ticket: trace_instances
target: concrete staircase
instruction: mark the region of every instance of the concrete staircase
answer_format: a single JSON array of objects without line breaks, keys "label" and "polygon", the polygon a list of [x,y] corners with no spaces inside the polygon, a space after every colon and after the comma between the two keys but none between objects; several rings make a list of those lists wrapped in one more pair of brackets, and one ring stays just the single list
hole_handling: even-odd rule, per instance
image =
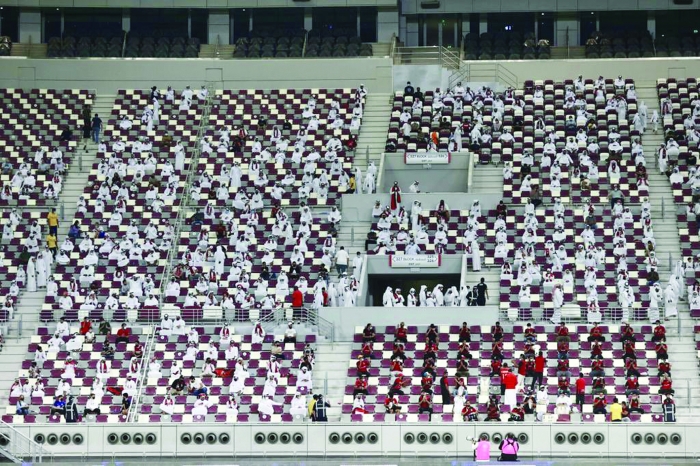
[{"label": "concrete staircase", "polygon": [[227,44],[220,44],[217,51],[217,44],[202,44],[200,47],[199,58],[211,58],[232,59],[233,53],[235,46]]},{"label": "concrete staircase", "polygon": [[34,44],[12,43],[11,56],[25,57],[32,58],[46,58],[47,54],[47,44]]},{"label": "concrete staircase", "polygon": [[475,171],[472,177],[472,186],[469,187],[469,192],[473,194],[502,194],[503,190],[503,176],[502,167],[490,164],[486,165],[479,165],[470,168]]},{"label": "concrete staircase", "polygon": [[[658,271],[663,284],[667,283],[669,275],[680,256],[678,228],[676,222],[676,211],[671,186],[667,178],[659,172],[657,162],[656,150],[663,141],[663,132],[654,133],[649,126],[642,138],[642,143],[645,149],[645,155],[649,180],[650,201],[652,206],[652,218],[656,243],[656,254],[660,264]],[[659,110],[657,92],[654,82],[637,84],[638,101],[644,101],[648,108],[648,116],[652,114],[654,110]]]},{"label": "concrete staircase", "polygon": [[391,42],[383,43],[378,42],[376,43],[371,43],[372,47],[373,57],[388,57],[390,54]]},{"label": "concrete staircase", "polygon": [[216,44],[200,44],[199,58],[214,58],[216,54]]},{"label": "concrete staircase", "polygon": [[363,111],[362,125],[359,133],[357,147],[354,164],[362,169],[364,175],[368,160],[366,154],[369,153],[369,160],[375,161],[375,165],[379,165],[380,156],[385,147],[391,113],[391,94],[386,93],[378,94],[373,94],[370,89]]},{"label": "concrete staircase", "polygon": [[6,340],[1,353],[0,362],[0,397],[6,401],[10,393],[10,388],[18,374],[22,362],[27,356],[27,347],[30,337],[26,336],[19,339]]},{"label": "concrete staircase", "polygon": [[[381,155],[385,147],[391,110],[391,94],[386,93],[380,94],[373,94],[370,89],[363,112],[363,119],[358,138],[358,142],[354,160],[353,173],[355,167],[360,168],[364,177],[369,160],[373,161],[379,169]],[[337,240],[339,246],[344,246],[352,258],[357,250],[364,252],[364,241],[371,226],[371,222],[346,222],[344,219],[339,230]]]},{"label": "concrete staircase", "polygon": [[[662,130],[655,134],[650,125],[642,138],[649,177],[650,195],[657,256],[660,262],[659,273],[662,284],[668,283],[668,278],[681,254],[679,246],[680,242],[676,217],[676,209],[670,183],[665,175],[660,174],[657,163],[656,149],[664,142]],[[694,319],[690,318],[687,301],[681,301],[678,305],[680,323],[674,319],[666,324],[668,338],[669,358],[672,366],[678,422],[696,422],[700,413],[700,381],[698,375],[698,360],[695,339],[693,332]],[[636,82],[638,101],[644,101],[648,108],[648,116],[660,108],[655,82]]]},{"label": "concrete staircase", "polygon": [[316,345],[315,356],[316,361],[313,372],[314,394],[323,394],[327,401],[332,405],[328,410],[328,422],[341,421],[341,406],[337,403],[342,403],[347,382],[347,370],[353,343],[320,343]]},{"label": "concrete staircase", "polygon": [[551,52],[550,59],[585,59],[585,46],[558,46],[556,47],[551,47],[550,52]]}]

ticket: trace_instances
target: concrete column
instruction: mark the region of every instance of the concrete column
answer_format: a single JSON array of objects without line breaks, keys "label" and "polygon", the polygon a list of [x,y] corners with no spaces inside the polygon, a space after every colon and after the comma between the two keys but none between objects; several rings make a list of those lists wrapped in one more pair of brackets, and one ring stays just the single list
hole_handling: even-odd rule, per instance
[{"label": "concrete column", "polygon": [[20,43],[27,43],[31,40],[33,44],[41,43],[42,39],[42,16],[39,9],[21,8],[19,14],[19,23],[18,27],[19,31],[19,39]]},{"label": "concrete column", "polygon": [[465,36],[471,32],[470,27],[471,29],[470,14],[462,14],[461,20],[462,28],[462,36]]},{"label": "concrete column", "polygon": [[398,38],[402,43],[406,43],[407,39],[407,20],[405,15],[401,15],[399,18],[399,29]]},{"label": "concrete column", "polygon": [[406,25],[406,36],[404,42],[405,45],[411,47],[418,46],[419,42],[419,31],[420,23],[419,19],[414,17],[415,18],[408,19]]},{"label": "concrete column", "polygon": [[577,12],[557,12],[554,19],[555,27],[555,39],[554,46],[567,46],[567,27],[568,29],[568,42],[569,46],[575,46],[579,45],[579,30],[580,22]]},{"label": "concrete column", "polygon": [[482,13],[484,14],[480,14],[479,29],[479,34],[483,33],[488,32],[488,18],[486,13]]},{"label": "concrete column", "polygon": [[230,22],[230,18],[228,10],[209,10],[208,21],[208,44],[217,44],[217,36],[221,45],[226,45],[230,43],[230,38],[231,30],[229,22]]},{"label": "concrete column", "polygon": [[313,18],[312,9],[310,8],[305,8],[304,11],[304,28],[306,31],[310,31],[313,27]]},{"label": "concrete column", "polygon": [[131,16],[131,10],[127,8],[126,8],[122,10],[122,27],[123,31],[129,32],[130,30]]},{"label": "concrete column", "polygon": [[655,37],[656,39],[656,16],[655,11],[648,11],[647,14],[647,27],[648,31],[654,39]]},{"label": "concrete column", "polygon": [[390,42],[393,34],[399,35],[399,14],[397,8],[387,8],[379,7],[377,13],[377,42]]}]

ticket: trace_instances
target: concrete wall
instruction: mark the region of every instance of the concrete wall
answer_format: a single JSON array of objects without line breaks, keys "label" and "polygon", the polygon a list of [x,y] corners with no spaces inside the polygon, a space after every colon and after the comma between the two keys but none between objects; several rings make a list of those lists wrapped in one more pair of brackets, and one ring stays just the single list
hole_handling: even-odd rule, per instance
[{"label": "concrete wall", "polygon": [[42,39],[42,19],[40,10],[31,8],[24,8],[20,10],[19,17],[19,39],[21,43],[28,43],[31,41],[32,44],[40,43]]},{"label": "concrete wall", "polygon": [[302,60],[286,59],[242,61],[238,60],[194,59],[53,59],[31,60],[23,58],[3,57],[0,62],[0,87],[47,88],[84,88],[93,89],[100,93],[113,93],[122,88],[149,88],[154,84],[164,87],[171,85],[178,90],[187,85],[197,86],[211,80],[216,87],[242,89],[307,88],[330,87],[334,88],[355,87],[363,82],[370,91],[387,93],[392,91],[392,81],[391,60],[382,58],[332,59],[316,59]]},{"label": "concrete wall", "polygon": [[[478,194],[432,193],[428,194],[402,194],[402,204],[406,206],[411,206],[414,200],[420,200],[424,209],[435,209],[439,202],[444,199],[450,209],[468,210],[471,206],[474,200],[479,200],[482,207],[482,211],[494,208],[502,198],[497,194]],[[388,192],[386,194],[382,193],[349,195],[344,195],[342,199],[342,212],[344,221],[355,222],[368,222],[374,220],[371,215],[372,208],[378,199],[383,206],[389,204],[390,198]]]},{"label": "concrete wall", "polygon": [[[498,61],[498,63],[518,77],[520,87],[525,79],[552,79],[557,80],[572,79],[580,74],[587,78],[595,79],[600,75],[611,77],[622,75],[626,77],[632,77],[639,83],[656,83],[657,78],[678,77],[693,77],[700,76],[700,59],[695,57],[680,57],[676,58],[613,59],[567,60],[535,60],[531,61],[519,60],[511,60]],[[470,62],[474,67],[485,66],[493,66],[493,61],[486,62]]]},{"label": "concrete wall", "polygon": [[286,0],[0,0],[0,6],[57,7],[90,7],[121,8],[125,7],[134,8],[278,8],[282,7],[286,8],[293,7],[303,8],[308,7],[341,7],[372,6],[395,7],[398,0],[310,0],[306,1]]},{"label": "concrete wall", "polygon": [[322,308],[320,315],[336,324],[335,337],[337,341],[352,341],[354,335],[355,327],[365,326],[368,322],[378,325],[392,325],[391,321],[397,324],[402,320],[413,325],[427,325],[431,323],[440,324],[452,324],[456,325],[466,320],[471,325],[491,325],[498,320],[498,310],[496,306],[462,308],[456,307],[424,308],[400,308],[366,307],[342,308]]},{"label": "concrete wall", "polygon": [[467,192],[467,183],[469,164],[469,157],[468,152],[461,154],[453,154],[449,164],[434,164],[427,168],[422,165],[405,165],[404,154],[385,154],[383,168],[384,172],[381,177],[382,183],[378,190],[388,192],[395,181],[398,181],[399,185],[404,191],[408,193],[408,188],[415,180],[419,182],[421,192],[427,193],[432,192]]},{"label": "concrete wall", "polygon": [[[296,456],[340,457],[369,456],[458,458],[469,462],[472,458],[472,444],[468,439],[486,433],[492,438],[511,432],[520,438],[519,459],[566,458],[586,457],[603,459],[614,458],[628,458],[632,451],[637,458],[696,458],[700,452],[700,443],[694,440],[700,437],[700,425],[684,424],[599,423],[591,424],[505,423],[447,423],[434,420],[431,424],[423,423],[298,423],[282,425],[267,423],[218,424],[204,423],[160,424],[105,424],[15,425],[18,430],[31,438],[38,434],[46,437],[52,434],[67,435],[68,444],[44,445],[56,458],[139,458],[163,456],[201,458],[203,453],[210,458]],[[135,445],[131,440],[136,433],[144,435],[155,434],[156,443]],[[298,444],[293,441],[282,442],[278,436],[273,444],[270,440],[270,433],[279,436],[284,433],[300,435]],[[109,444],[108,436],[115,433],[119,438],[123,433],[130,434],[129,443]],[[415,436],[422,432],[434,437],[435,443],[428,438],[424,443],[418,443]],[[634,443],[635,434],[650,435],[650,445],[643,440],[638,444]],[[333,434],[341,435],[350,434],[349,442],[331,440]],[[498,456],[498,443],[491,443],[492,461]],[[361,443],[355,440],[358,433],[374,437]],[[75,435],[82,435],[82,442],[79,446],[72,442]],[[219,441],[221,433],[227,435],[230,439],[224,445]],[[190,443],[184,444],[182,434],[190,434]],[[204,434],[199,445],[194,439],[195,434]],[[214,434],[212,445],[207,442],[207,434]],[[662,444],[658,441],[660,435],[666,435],[666,442]],[[412,434],[415,438],[408,444],[406,434]],[[585,433],[591,435],[584,442],[580,440]],[[561,444],[556,441],[561,434],[565,435]],[[572,443],[570,434],[576,434],[576,442]],[[397,322],[404,320],[404,316],[397,316]],[[681,440],[675,445],[671,440]]]},{"label": "concrete wall", "polygon": [[220,44],[225,45],[230,43],[230,18],[228,10],[210,10],[208,18],[208,44],[217,44],[217,37],[220,42]]},{"label": "concrete wall", "polygon": [[698,9],[699,0],[693,0],[690,5],[676,5],[673,0],[440,0],[440,8],[424,10],[420,7],[422,0],[402,0],[402,14],[411,14],[422,13],[429,14],[452,13],[476,13],[545,12],[568,11],[608,11],[653,10],[680,9]]},{"label": "concrete wall", "polygon": [[399,28],[399,16],[397,7],[385,8],[380,7],[377,12],[377,27],[378,29],[377,42],[390,42],[393,34],[398,36]]}]

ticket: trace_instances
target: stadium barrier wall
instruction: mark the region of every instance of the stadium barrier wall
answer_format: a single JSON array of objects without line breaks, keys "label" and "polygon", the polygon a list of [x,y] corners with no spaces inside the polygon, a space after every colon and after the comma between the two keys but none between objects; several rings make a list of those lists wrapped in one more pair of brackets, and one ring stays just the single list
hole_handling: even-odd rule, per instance
[{"label": "stadium barrier wall", "polygon": [[414,181],[418,180],[421,193],[440,192],[468,192],[467,182],[470,159],[468,151],[451,154],[448,164],[405,164],[405,153],[385,153],[383,157],[383,167],[382,182],[377,191],[389,192],[396,180],[405,192],[409,192],[408,188]]},{"label": "stadium barrier wall", "polygon": [[392,93],[392,64],[390,58],[306,59],[241,60],[197,59],[157,59],[146,58],[132,59],[96,58],[74,59],[33,59],[9,57],[1,57],[0,62],[0,87],[15,88],[71,88],[94,89],[97,93],[114,94],[120,89],[150,89],[154,84],[164,89],[170,85],[179,92],[188,84],[195,89],[208,82],[218,88],[237,89],[251,89],[354,88],[363,83],[371,93]]},{"label": "stadium barrier wall", "polygon": [[[411,308],[359,307],[347,308],[341,307],[321,309],[320,316],[334,323],[335,327],[335,341],[353,341],[356,327],[364,327],[368,322],[377,325],[396,325],[403,320],[411,325],[445,324],[460,325],[465,320],[471,325],[491,325],[498,320],[499,311],[497,306],[485,306],[481,307],[449,307],[431,308],[428,314],[425,308]],[[378,315],[381,315],[381,323],[378,322]]]},{"label": "stadium barrier wall", "polygon": [[469,439],[486,433],[492,442],[492,456],[498,456],[498,442],[508,433],[514,433],[520,442],[520,458],[536,459],[552,457],[649,458],[696,458],[700,453],[700,444],[693,439],[700,438],[700,425],[680,424],[597,423],[583,424],[502,423],[382,423],[326,424],[322,423],[274,424],[265,423],[233,424],[194,423],[190,424],[106,424],[17,425],[17,429],[29,437],[40,441],[54,457],[110,457],[114,458],[171,456],[176,457],[220,457],[315,456],[352,456],[457,457],[472,458],[472,443]]},{"label": "stadium barrier wall", "polygon": [[[409,213],[414,200],[420,201],[424,210],[434,210],[441,200],[445,201],[448,207],[453,210],[469,210],[475,200],[479,200],[481,205],[482,213],[496,207],[502,198],[502,194],[482,194],[436,193],[427,193],[413,194],[405,192],[402,195],[402,204]],[[390,204],[390,194],[386,193],[343,195],[341,209],[344,221],[355,222],[371,222],[375,220],[372,216],[372,208],[378,199],[382,206]],[[408,186],[403,186],[404,191],[408,190]]]}]

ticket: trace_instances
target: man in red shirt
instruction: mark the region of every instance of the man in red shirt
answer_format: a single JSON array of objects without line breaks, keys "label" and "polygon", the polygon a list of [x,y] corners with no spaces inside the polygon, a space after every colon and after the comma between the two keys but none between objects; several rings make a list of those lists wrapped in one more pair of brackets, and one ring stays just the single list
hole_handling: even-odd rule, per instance
[{"label": "man in red shirt", "polygon": [[671,376],[670,369],[671,371],[671,366],[666,359],[664,359],[659,361],[658,368],[658,377],[663,377],[661,376],[666,375]]},{"label": "man in red shirt", "polygon": [[534,375],[531,386],[531,391],[535,391],[534,390],[536,386],[542,385],[543,381],[543,374],[546,363],[546,360],[543,355],[543,351],[540,351],[535,359],[534,364]]},{"label": "man in red shirt", "polygon": [[639,383],[636,377],[632,376],[632,377],[628,378],[625,384],[625,393],[628,397],[633,394],[639,394]]},{"label": "man in red shirt", "polygon": [[292,306],[295,311],[300,311],[303,306],[303,293],[295,286],[292,293]]},{"label": "man in red shirt", "polygon": [[465,342],[471,342],[471,333],[470,329],[467,324],[467,322],[463,322],[462,326],[459,331],[459,341],[460,343]]},{"label": "man in red shirt", "polygon": [[503,384],[505,388],[504,400],[504,404],[513,407],[517,405],[516,389],[518,385],[518,378],[516,374],[511,371],[507,372],[503,379]]},{"label": "man in red shirt", "polygon": [[556,341],[559,342],[561,341],[570,342],[571,340],[569,333],[568,327],[564,324],[562,324],[557,330],[557,336]]},{"label": "man in red shirt", "polygon": [[126,323],[122,323],[121,327],[117,332],[117,336],[115,342],[117,344],[121,343],[125,343],[125,344],[129,342],[129,337],[131,334],[131,330],[128,328]]},{"label": "man in red shirt", "polygon": [[628,341],[631,341],[636,342],[636,338],[634,334],[634,329],[628,324],[630,323],[626,323],[623,328],[622,332],[621,341],[623,344]]},{"label": "man in red shirt", "polygon": [[597,341],[598,342],[605,342],[605,338],[602,334],[602,329],[597,325],[599,324],[595,324],[591,329],[589,334],[588,341],[589,342]]},{"label": "man in red shirt", "polygon": [[86,335],[90,330],[92,326],[92,324],[88,317],[85,317],[83,321],[81,323],[79,333],[82,335]]},{"label": "man in red shirt", "polygon": [[471,405],[469,400],[467,400],[462,410],[462,417],[465,422],[470,421],[478,421],[477,412],[477,410],[472,406]]},{"label": "man in red shirt", "polygon": [[406,344],[407,342],[407,329],[404,322],[401,322],[397,328],[395,332],[395,340],[402,343]]},{"label": "man in red shirt", "polygon": [[397,395],[404,395],[403,388],[405,384],[403,374],[399,374],[394,380],[390,389],[388,393],[391,398]]},{"label": "man in red shirt", "polygon": [[361,355],[358,356],[358,361],[356,365],[358,376],[369,376],[369,369],[371,362],[370,360]]},{"label": "man in red shirt", "polygon": [[582,373],[576,381],[576,386],[575,384],[576,392],[576,402],[579,406],[579,411],[583,413],[583,407],[585,399],[585,395],[586,383]]},{"label": "man in red shirt", "polygon": [[652,342],[666,341],[665,334],[666,336],[666,331],[665,327],[661,324],[659,320],[658,319],[655,323],[655,327],[653,331],[653,335],[651,339]]},{"label": "man in red shirt", "polygon": [[490,365],[491,369],[491,373],[490,376],[493,377],[500,376],[501,365],[501,361],[497,359],[495,359],[491,361]]},{"label": "man in red shirt", "polygon": [[603,394],[602,393],[597,395],[596,396],[593,402],[593,413],[596,414],[607,414],[606,407],[607,402],[606,401]]},{"label": "man in red shirt", "polygon": [[429,413],[429,420],[430,420],[433,412],[432,401],[431,395],[427,392],[423,391],[420,396],[418,403],[419,403],[419,414],[425,413]]},{"label": "man in red shirt", "polygon": [[594,359],[592,363],[592,365],[590,375],[592,377],[604,377],[605,375],[604,368],[604,364],[602,359]]},{"label": "man in red shirt", "polygon": [[525,342],[532,344],[534,344],[537,340],[537,336],[534,329],[530,323],[528,323],[524,331],[524,338]]},{"label": "man in red shirt", "polygon": [[666,343],[662,342],[658,342],[655,346],[655,350],[657,357],[657,359],[666,359],[668,358],[667,349],[668,348]]},{"label": "man in red shirt", "polygon": [[361,375],[355,380],[353,395],[353,399],[359,394],[367,396],[368,392],[367,387],[368,389],[368,383],[366,377]]}]

